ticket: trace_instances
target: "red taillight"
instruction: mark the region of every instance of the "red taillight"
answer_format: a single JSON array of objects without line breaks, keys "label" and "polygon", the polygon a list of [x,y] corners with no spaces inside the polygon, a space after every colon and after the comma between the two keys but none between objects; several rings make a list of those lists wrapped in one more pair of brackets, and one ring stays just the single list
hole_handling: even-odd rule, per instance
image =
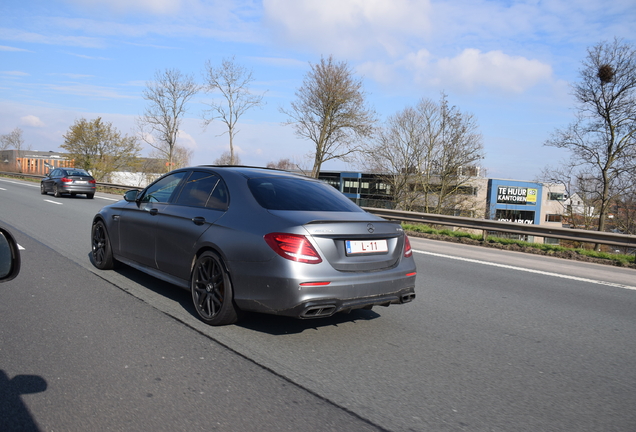
[{"label": "red taillight", "polygon": [[303,287],[314,286],[325,286],[330,284],[330,282],[307,282],[303,283],[298,284]]},{"label": "red taillight", "polygon": [[93,179],[92,179],[87,182],[90,184],[94,184],[97,182]]},{"label": "red taillight", "polygon": [[404,249],[404,257],[408,257],[412,256],[412,250],[408,236],[405,233],[404,238],[405,238]]},{"label": "red taillight", "polygon": [[316,264],[323,261],[314,247],[304,235],[300,235],[283,233],[271,233],[264,236],[265,241],[279,255],[287,259],[298,262]]},{"label": "red taillight", "polygon": [[73,182],[73,180],[69,178],[64,177],[60,179],[62,180],[61,181],[65,183]]}]

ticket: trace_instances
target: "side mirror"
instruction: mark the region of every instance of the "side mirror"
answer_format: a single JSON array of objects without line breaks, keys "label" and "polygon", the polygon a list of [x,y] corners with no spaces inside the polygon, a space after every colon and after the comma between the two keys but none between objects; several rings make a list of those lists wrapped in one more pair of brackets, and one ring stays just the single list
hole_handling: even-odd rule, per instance
[{"label": "side mirror", "polygon": [[124,195],[125,202],[126,201],[128,202],[132,202],[136,201],[138,196],[140,192],[139,190],[128,190]]},{"label": "side mirror", "polygon": [[9,231],[1,227],[0,228],[0,283],[14,279],[19,274],[21,261],[20,260],[20,254],[18,245],[14,238]]}]

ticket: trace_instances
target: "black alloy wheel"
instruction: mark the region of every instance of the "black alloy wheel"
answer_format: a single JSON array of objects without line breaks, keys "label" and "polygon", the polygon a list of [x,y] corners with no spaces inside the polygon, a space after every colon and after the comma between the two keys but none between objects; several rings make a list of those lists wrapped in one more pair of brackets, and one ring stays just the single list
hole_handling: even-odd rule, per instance
[{"label": "black alloy wheel", "polygon": [[47,194],[44,183],[41,183],[40,186],[40,193],[43,195],[47,195]]},{"label": "black alloy wheel", "polygon": [[91,250],[93,264],[98,268],[102,270],[114,269],[116,261],[113,258],[111,245],[105,225],[102,221],[98,221],[93,224],[91,236],[92,242],[92,252]]},{"label": "black alloy wheel", "polygon": [[217,326],[230,324],[236,322],[238,318],[238,310],[234,304],[232,287],[229,275],[226,270],[221,260],[215,253],[209,252],[204,252],[197,260],[192,273],[191,282],[191,291],[194,306],[201,319],[207,324]]}]

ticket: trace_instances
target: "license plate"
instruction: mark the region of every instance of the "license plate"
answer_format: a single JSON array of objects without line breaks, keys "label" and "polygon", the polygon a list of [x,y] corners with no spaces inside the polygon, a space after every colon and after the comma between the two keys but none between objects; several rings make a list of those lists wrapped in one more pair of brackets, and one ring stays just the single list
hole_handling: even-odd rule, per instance
[{"label": "license plate", "polygon": [[81,181],[77,180],[73,182],[76,184],[87,184],[87,181]]},{"label": "license plate", "polygon": [[346,241],[346,251],[347,255],[362,254],[380,253],[384,253],[388,252],[388,247],[387,242],[384,238],[380,240],[356,241]]}]

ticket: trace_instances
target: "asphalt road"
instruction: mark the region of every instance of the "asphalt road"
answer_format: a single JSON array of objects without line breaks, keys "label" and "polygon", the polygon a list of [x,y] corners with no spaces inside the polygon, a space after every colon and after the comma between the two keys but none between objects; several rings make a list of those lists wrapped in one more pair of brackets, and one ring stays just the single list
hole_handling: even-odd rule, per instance
[{"label": "asphalt road", "polygon": [[89,430],[229,430],[554,431],[636,431],[636,271],[415,239],[411,238],[418,266],[417,300],[412,303],[308,321],[252,314],[239,324],[220,328],[206,326],[196,318],[187,293],[127,267],[100,273],[89,262],[91,218],[99,208],[117,197],[98,193],[94,199],[41,197],[37,185],[0,178],[0,223],[10,228],[23,247],[23,272],[16,280],[0,285],[0,430],[82,431]]}]

